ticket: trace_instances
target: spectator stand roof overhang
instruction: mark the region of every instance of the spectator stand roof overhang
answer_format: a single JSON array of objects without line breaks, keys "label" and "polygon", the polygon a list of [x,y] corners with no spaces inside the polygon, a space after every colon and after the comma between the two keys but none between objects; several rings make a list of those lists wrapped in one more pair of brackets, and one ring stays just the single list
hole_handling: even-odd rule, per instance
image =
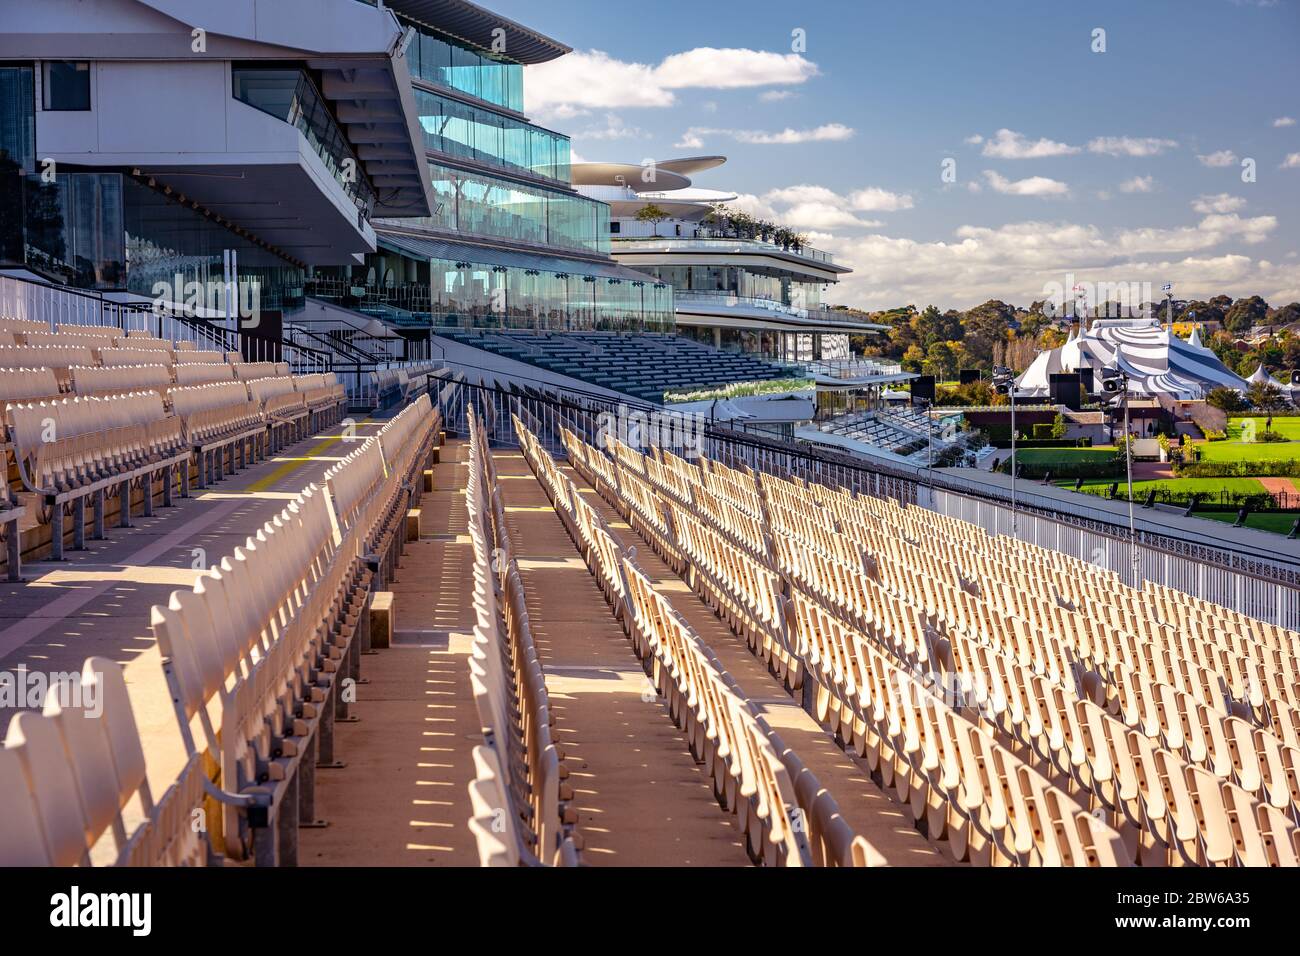
[{"label": "spectator stand roof overhang", "polygon": [[524,65],[535,65],[555,59],[571,51],[570,47],[516,22],[465,0],[386,0],[386,6],[400,14],[454,37],[482,50],[489,51],[507,60]]}]

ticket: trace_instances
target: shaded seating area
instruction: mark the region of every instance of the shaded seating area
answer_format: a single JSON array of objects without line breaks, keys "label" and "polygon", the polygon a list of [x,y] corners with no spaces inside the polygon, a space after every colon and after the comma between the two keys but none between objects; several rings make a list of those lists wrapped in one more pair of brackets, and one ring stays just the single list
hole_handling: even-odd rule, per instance
[{"label": "shaded seating area", "polygon": [[759,358],[728,352],[669,333],[565,332],[539,332],[516,330],[439,330],[439,334],[471,346],[657,404],[662,403],[665,392],[714,388],[741,382],[773,380],[789,375],[783,367]]}]

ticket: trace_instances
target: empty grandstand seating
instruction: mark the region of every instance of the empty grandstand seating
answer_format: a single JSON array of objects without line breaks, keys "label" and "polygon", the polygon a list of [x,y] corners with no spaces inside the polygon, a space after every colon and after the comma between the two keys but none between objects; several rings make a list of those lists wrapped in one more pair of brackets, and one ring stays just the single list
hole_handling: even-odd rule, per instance
[{"label": "empty grandstand seating", "polygon": [[[229,858],[271,865],[296,863],[298,823],[313,819],[315,763],[333,761],[333,720],[346,711],[339,681],[357,675],[365,595],[376,579],[367,565],[377,538],[401,539],[384,529],[396,508],[420,492],[413,475],[426,464],[441,427],[427,398],[413,404],[326,474],[325,489],[311,484],[282,511],[188,590],[173,592],[166,606],[154,606],[151,620],[176,708],[179,729],[191,760],[201,756],[218,766],[215,795],[223,807],[223,851]],[[197,716],[203,736],[196,740],[190,725]],[[392,451],[400,450],[400,458],[385,454],[384,434]]]},{"label": "empty grandstand seating", "polygon": [[[204,831],[194,826],[194,814],[202,812],[204,791],[199,761],[191,759],[173,785],[155,802],[147,782],[145,757],[121,668],[107,658],[91,657],[69,685],[48,688],[42,713],[20,713],[11,723],[0,753],[0,792],[5,798],[5,812],[0,815],[0,859],[7,865],[204,865],[209,861]],[[94,700],[97,713],[91,715],[84,702]]]},{"label": "empty grandstand seating", "polygon": [[470,665],[472,686],[485,744],[474,747],[475,778],[469,786],[473,816],[468,823],[477,843],[481,865],[577,865],[577,847],[569,831],[575,818],[565,805],[572,797],[571,787],[562,783],[561,753],[552,739],[548,694],[531,633],[522,584],[513,554],[485,435],[470,411],[470,474],[465,493],[475,562],[475,643]]},{"label": "empty grandstand seating", "polygon": [[727,385],[735,382],[780,379],[788,374],[783,367],[754,357],[723,351],[674,334],[656,333],[568,332],[561,333],[508,330],[439,330],[442,335],[485,350],[648,401],[661,402],[665,391],[683,391]]},{"label": "empty grandstand seating", "polygon": [[152,514],[152,487],[155,474],[163,477],[164,503],[170,503],[173,470],[188,467],[189,457],[180,420],[168,415],[159,392],[133,392],[101,397],[76,397],[46,402],[9,404],[6,411],[17,466],[24,488],[39,495],[51,513],[52,555],[55,560],[62,558],[65,505],[74,505],[74,540],[79,547],[84,533],[84,505],[87,497],[94,497],[97,532],[102,522],[103,495],[107,489],[116,488],[120,496],[120,524],[129,525],[131,484],[137,480],[145,484],[145,514]]},{"label": "empty grandstand seating", "polygon": [[73,366],[69,370],[72,381],[72,390],[79,396],[116,393],[147,389],[154,389],[163,393],[172,386],[171,370],[165,365],[107,365],[99,367]]},{"label": "empty grandstand seating", "polygon": [[[341,418],[348,396],[332,372],[293,377],[283,362],[245,363],[240,354],[206,351],[110,326],[61,326],[56,333],[40,322],[5,320],[0,331],[0,436],[5,440],[5,468],[13,493],[37,495],[41,522],[50,524],[52,557],[62,557],[65,508],[73,512],[73,547],[84,546],[85,498],[94,502],[93,537],[103,537],[104,490],[115,486],[119,492],[119,523],[129,526],[132,489],[143,492],[144,514],[152,514],[155,478],[162,478],[163,505],[170,504],[177,480],[182,495],[188,494],[191,467],[186,446],[193,450],[201,486]],[[207,384],[234,386],[201,393],[201,399],[184,390]],[[178,394],[187,405],[179,412],[173,405]]]},{"label": "empty grandstand seating", "polygon": [[876,857],[867,841],[846,824],[835,801],[763,717],[714,654],[642,572],[631,555],[623,554],[599,515],[558,468],[528,427],[516,416],[515,426],[524,454],[578,546],[675,722],[685,733],[696,758],[706,764],[720,802],[736,816],[752,859],[770,865],[866,865]]},{"label": "empty grandstand seating", "polygon": [[[868,763],[958,859],[997,864],[1291,865],[1300,845],[1294,825],[1297,803],[1296,635],[1154,585],[1135,592],[1111,572],[918,508],[726,467],[708,459],[694,465],[661,451],[647,456],[612,441],[609,455],[566,433],[570,460],[719,611],[789,689],[798,688],[821,723]],[[788,597],[778,615],[771,611],[773,574]]]}]

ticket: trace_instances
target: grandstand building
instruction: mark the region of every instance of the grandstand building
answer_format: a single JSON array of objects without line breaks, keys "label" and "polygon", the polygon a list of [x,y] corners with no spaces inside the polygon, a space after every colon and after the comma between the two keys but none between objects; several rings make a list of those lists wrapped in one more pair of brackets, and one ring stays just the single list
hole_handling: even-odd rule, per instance
[{"label": "grandstand building", "polygon": [[[885,327],[854,322],[822,305],[825,292],[851,269],[774,224],[758,227],[728,221],[724,204],[737,198],[731,193],[694,187],[691,176],[723,165],[723,156],[700,156],[636,164],[584,162],[573,167],[573,182],[580,193],[609,204],[611,252],[620,263],[646,273],[673,287],[678,334],[727,350],[790,363],[849,359],[849,334],[880,331]],[[647,220],[646,210],[658,210],[662,219]]]},{"label": "grandstand building", "polygon": [[[600,245],[612,206],[569,188],[563,142],[519,118],[519,66],[563,53],[558,43],[462,0],[224,2],[52,1],[3,7],[0,126],[10,176],[0,313],[0,867],[578,866],[1284,867],[1300,866],[1300,554],[1276,535],[1096,498],[1083,505],[1055,486],[949,472],[915,458],[943,420],[884,408],[882,388],[907,377],[895,368],[817,354],[842,333],[770,288],[778,318],[742,317],[743,303],[712,305],[699,327],[757,334],[758,353],[733,352],[673,331],[673,284],[715,268],[741,284],[813,269],[747,238],[727,263],[635,264],[688,274],[633,272]],[[232,873],[195,883],[169,872],[152,890],[183,932],[300,938],[288,880],[259,890]],[[787,375],[797,369],[818,386],[766,397],[820,436],[749,434],[625,400]],[[162,308],[138,288],[164,267],[203,279],[249,268],[285,320],[256,330]],[[188,136],[212,136],[174,101],[190,98],[221,133],[199,152],[161,134],[120,142],[108,121],[151,105]],[[6,886],[6,919],[57,925],[41,872]],[[374,919],[339,905],[331,941],[356,925],[373,940]],[[430,899],[412,906],[381,905],[385,925],[426,918]],[[491,198],[529,182],[548,212]],[[121,881],[56,873],[62,893]],[[445,220],[438,194],[472,204],[465,219]],[[441,194],[425,173],[443,164],[456,183]],[[838,453],[899,441],[873,458]],[[36,170],[47,155],[61,170],[48,182]],[[386,892],[370,872],[363,893]]]}]

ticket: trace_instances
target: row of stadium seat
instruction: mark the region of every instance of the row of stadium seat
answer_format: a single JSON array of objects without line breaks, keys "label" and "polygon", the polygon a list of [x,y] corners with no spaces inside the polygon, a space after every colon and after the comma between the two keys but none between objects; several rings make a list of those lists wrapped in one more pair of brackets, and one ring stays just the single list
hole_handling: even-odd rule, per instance
[{"label": "row of stadium seat", "polygon": [[[204,788],[200,760],[193,757],[156,803],[148,783],[144,753],[121,667],[105,657],[87,658],[82,671],[47,689],[42,712],[22,712],[10,723],[0,755],[0,863],[7,866],[62,865],[194,866],[206,863],[205,828],[194,824],[202,811]],[[111,831],[111,841],[99,839]]]},{"label": "row of stadium seat", "polygon": [[[418,494],[418,472],[441,434],[440,419],[426,399],[413,405],[326,474],[322,486],[310,485],[276,516],[186,590],[173,592],[165,606],[154,606],[150,617],[188,758],[174,785],[155,803],[149,790],[140,738],[121,671],[112,661],[92,657],[66,691],[46,697],[44,714],[17,714],[0,751],[0,865],[193,865],[250,860],[262,865],[295,862],[297,821],[314,817],[314,769],[333,762],[333,721],[347,712],[341,681],[357,677],[368,618],[362,612],[374,576],[367,544],[383,538],[368,522],[389,514],[391,502]],[[384,457],[384,442],[407,449],[401,461]],[[221,819],[207,820],[204,797],[218,801]],[[96,694],[80,686],[94,682]],[[85,709],[94,700],[98,714]]]},{"label": "row of stadium seat", "polygon": [[[765,475],[755,477],[706,460],[700,468],[663,453],[676,482],[662,486],[667,498],[702,483],[695,476],[727,473],[741,486],[760,489],[762,514],[774,546],[752,555],[789,582],[804,660],[820,659],[838,678],[824,692],[841,703],[853,686],[851,638],[884,645],[897,661],[933,678],[959,705],[1024,753],[1036,768],[1076,790],[1084,803],[1118,827],[1146,863],[1289,862],[1296,852],[1297,773],[1300,769],[1292,704],[1295,680],[1272,681],[1260,669],[1246,679],[1221,655],[1203,652],[1198,659],[1222,665],[1213,674],[1198,665],[1186,639],[1153,613],[1159,604],[1126,587],[1114,575],[1060,554],[989,534],[965,522],[884,499],[858,497]],[[719,527],[735,526],[734,515],[755,507],[752,494],[728,497],[716,483],[708,494],[691,495],[693,506]],[[1237,616],[1237,648],[1263,635],[1273,649],[1270,662],[1285,661],[1297,635]],[[837,648],[824,645],[827,633],[841,642]],[[833,706],[821,716],[834,721]],[[625,461],[638,453],[620,450]]]},{"label": "row of stadium seat", "polygon": [[752,859],[768,865],[865,866],[881,859],[864,837],[853,833],[832,796],[764,718],[707,645],[654,586],[631,557],[623,553],[596,510],[588,504],[518,416],[513,421],[523,452],[577,545],[677,725],[685,731],[695,758],[706,764],[720,802],[736,814]]},{"label": "row of stadium seat", "polygon": [[[1018,742],[1006,740],[952,701],[927,668],[931,621],[901,605],[864,598],[859,607],[879,617],[879,629],[856,630],[830,613],[817,616],[799,602],[820,610],[822,594],[771,561],[771,550],[780,533],[768,526],[763,499],[753,477],[720,468],[697,468],[666,455],[646,456],[611,440],[611,458],[566,432],[564,439],[574,465],[637,529],[647,525],[637,507],[657,513],[661,534],[691,572],[686,580],[749,644],[789,690],[802,688],[805,707],[847,747],[852,747],[900,802],[908,803],[932,840],[945,839],[955,859],[1003,865],[1117,865],[1133,858],[1115,830],[1072,800],[1067,783],[1044,774],[1020,757]],[[760,522],[762,548],[752,547],[755,527],[750,518]],[[712,473],[708,488],[687,469],[698,475]],[[626,489],[641,489],[640,504]],[[645,538],[658,549],[655,534]]]},{"label": "row of stadium seat", "polygon": [[552,719],[545,681],[531,632],[522,583],[506,523],[499,485],[481,423],[471,407],[468,411],[470,436],[468,481],[465,492],[469,531],[474,555],[474,604],[476,620],[470,670],[471,685],[485,743],[473,749],[475,776],[469,786],[472,814],[468,827],[474,835],[481,866],[578,865],[578,842],[571,832],[577,813],[567,805],[574,795],[563,779],[566,775],[562,754],[551,736]]}]

